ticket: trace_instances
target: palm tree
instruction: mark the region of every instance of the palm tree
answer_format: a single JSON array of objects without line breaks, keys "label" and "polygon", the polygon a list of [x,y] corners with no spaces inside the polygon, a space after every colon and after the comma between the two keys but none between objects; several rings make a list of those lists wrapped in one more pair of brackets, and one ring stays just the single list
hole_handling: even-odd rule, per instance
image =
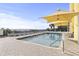
[{"label": "palm tree", "polygon": [[52,31],[53,27],[55,31],[55,25],[53,24],[49,24],[49,25]]}]

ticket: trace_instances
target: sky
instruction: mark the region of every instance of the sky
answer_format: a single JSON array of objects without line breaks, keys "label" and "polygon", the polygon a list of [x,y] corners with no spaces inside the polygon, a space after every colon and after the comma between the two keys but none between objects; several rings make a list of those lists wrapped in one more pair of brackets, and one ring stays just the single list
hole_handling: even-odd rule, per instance
[{"label": "sky", "polygon": [[46,16],[52,14],[58,9],[60,9],[68,11],[69,9],[69,4],[67,3],[0,3],[0,28],[4,28],[17,29],[45,29],[49,27],[47,22],[45,22],[47,21],[43,19],[40,17]]}]

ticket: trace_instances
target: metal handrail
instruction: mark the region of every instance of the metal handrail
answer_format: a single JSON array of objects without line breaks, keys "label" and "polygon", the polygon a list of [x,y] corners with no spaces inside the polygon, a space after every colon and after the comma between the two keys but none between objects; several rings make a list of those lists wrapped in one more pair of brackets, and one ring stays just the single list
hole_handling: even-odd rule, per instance
[{"label": "metal handrail", "polygon": [[[61,44],[62,42],[62,48],[64,54],[64,49],[65,49],[64,45],[64,41],[65,37],[64,36],[66,35],[62,34],[62,38],[61,42],[62,40]],[[55,40],[54,42],[49,45],[51,46],[57,42],[58,41],[60,40]]]}]

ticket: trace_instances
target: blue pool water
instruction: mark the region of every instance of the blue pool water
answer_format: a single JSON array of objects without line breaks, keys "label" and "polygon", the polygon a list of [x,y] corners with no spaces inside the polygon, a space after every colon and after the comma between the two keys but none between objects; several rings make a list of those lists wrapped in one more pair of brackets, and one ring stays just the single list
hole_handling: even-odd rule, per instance
[{"label": "blue pool water", "polygon": [[29,41],[30,42],[39,44],[48,46],[53,47],[59,47],[61,42],[61,34],[43,34],[41,35],[34,36],[32,37],[25,38],[22,40]]}]

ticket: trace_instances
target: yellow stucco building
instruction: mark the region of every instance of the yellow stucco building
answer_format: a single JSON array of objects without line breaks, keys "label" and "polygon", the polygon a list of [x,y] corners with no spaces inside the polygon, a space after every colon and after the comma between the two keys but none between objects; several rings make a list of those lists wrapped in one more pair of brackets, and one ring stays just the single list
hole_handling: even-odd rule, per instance
[{"label": "yellow stucco building", "polygon": [[[69,4],[69,6],[70,8],[69,8],[69,11],[67,12],[66,11],[58,11],[54,13],[53,15],[46,16],[42,18],[46,19],[48,23],[51,23],[54,22],[55,25],[57,25],[57,26],[63,26],[63,25],[66,25],[69,26],[69,32],[74,33],[74,40],[78,41],[79,38],[79,34],[78,33],[79,33],[79,29],[78,30],[79,26],[78,23],[79,23],[78,16],[79,15],[79,4],[78,3],[71,3],[71,4]],[[60,23],[58,23],[59,21]],[[62,22],[61,22],[62,21]],[[64,21],[64,22],[63,22]],[[55,22],[56,22],[56,23]],[[68,25],[69,24],[69,25]]]},{"label": "yellow stucco building", "polygon": [[[78,15],[76,16],[74,16],[71,21],[73,22],[71,22],[72,24],[71,25],[73,26],[69,26],[72,28],[70,28],[73,33],[74,31],[74,40],[78,41],[79,36],[78,32],[79,34],[79,31],[78,26],[79,28],[78,24],[79,22]],[[79,12],[79,3],[71,3],[70,6],[70,11]]]}]

